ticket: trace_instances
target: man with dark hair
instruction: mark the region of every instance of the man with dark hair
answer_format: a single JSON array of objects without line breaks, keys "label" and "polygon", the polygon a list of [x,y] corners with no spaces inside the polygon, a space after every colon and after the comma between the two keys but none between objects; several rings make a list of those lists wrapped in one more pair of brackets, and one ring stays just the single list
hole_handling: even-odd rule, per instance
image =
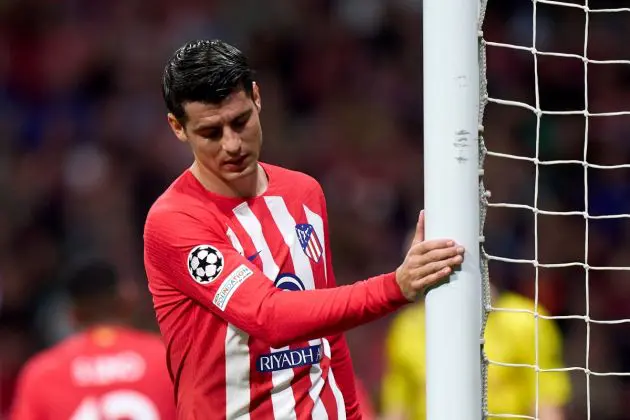
[{"label": "man with dark hair", "polygon": [[462,262],[464,249],[449,240],[424,240],[424,214],[420,213],[414,241],[403,263],[393,272],[336,288],[330,253],[329,232],[324,195],[317,181],[306,175],[258,161],[262,142],[260,93],[243,53],[222,41],[194,41],[177,50],[165,67],[162,86],[170,125],[176,137],[191,147],[194,158],[192,166],[176,179],[150,209],[145,226],[145,264],[157,318],[168,349],[168,366],[174,379],[178,419],[359,419],[361,415],[356,395],[354,374],[343,331],[383,316],[416,299],[428,287],[448,276],[453,267]]},{"label": "man with dark hair", "polygon": [[112,266],[102,261],[93,261],[82,265],[72,272],[67,281],[67,293],[71,303],[73,319],[81,331],[52,348],[37,355],[28,362],[21,373],[11,415],[12,420],[39,420],[68,419],[77,420],[100,419],[167,420],[176,418],[172,384],[165,366],[165,349],[159,337],[124,326],[132,305],[130,296],[123,291],[122,284]]}]

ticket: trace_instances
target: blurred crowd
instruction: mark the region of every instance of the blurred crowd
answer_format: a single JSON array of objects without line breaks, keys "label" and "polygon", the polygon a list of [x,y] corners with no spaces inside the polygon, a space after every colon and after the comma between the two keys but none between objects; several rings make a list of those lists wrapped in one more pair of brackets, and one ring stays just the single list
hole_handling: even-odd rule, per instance
[{"label": "blurred crowd", "polygon": [[[71,332],[61,285],[66,268],[76,260],[95,253],[109,257],[143,298],[136,317],[139,327],[156,329],[142,264],[142,231],[145,214],[155,198],[190,162],[189,152],[169,133],[159,89],[162,67],[174,49],[195,38],[222,38],[248,53],[263,97],[264,161],[310,173],[322,183],[328,199],[335,270],[339,283],[347,283],[395,268],[401,259],[404,239],[422,205],[422,0],[266,0],[180,0],[175,3],[163,0],[9,0],[0,3],[0,248],[0,408],[4,413],[10,404],[15,376],[27,357]],[[492,192],[491,201],[524,204],[548,211],[587,211],[590,216],[630,213],[630,175],[627,169],[601,169],[582,164],[611,165],[630,163],[630,117],[593,114],[630,110],[630,65],[586,63],[579,56],[595,60],[630,59],[630,13],[590,13],[587,37],[583,9],[537,4],[536,50],[576,55],[570,58],[537,54],[508,48],[488,47],[489,96],[528,104],[544,111],[581,111],[570,115],[537,115],[528,109],[489,103],[484,120],[486,145],[492,151],[538,158],[542,161],[574,159],[576,163],[549,165],[487,157],[485,183]],[[526,210],[490,208],[486,227],[487,251],[493,255],[550,263],[587,262],[590,267],[534,268],[533,264],[490,263],[491,279],[497,286],[539,298],[553,315],[585,315],[594,321],[630,318],[630,277],[626,271],[596,269],[600,267],[630,266],[630,226],[625,219],[593,219],[582,215],[538,215]],[[611,325],[573,319],[561,321],[567,364],[597,372],[630,372],[630,329],[625,324]],[[590,375],[573,371],[574,392],[569,419],[585,418],[589,385],[591,418],[606,420],[630,419],[630,381],[623,377]],[[532,47],[532,1],[490,1],[483,36],[489,41]],[[382,367],[383,339],[389,320],[385,319],[348,333],[356,370],[376,403]],[[598,0],[597,7],[621,7],[622,0]]]}]

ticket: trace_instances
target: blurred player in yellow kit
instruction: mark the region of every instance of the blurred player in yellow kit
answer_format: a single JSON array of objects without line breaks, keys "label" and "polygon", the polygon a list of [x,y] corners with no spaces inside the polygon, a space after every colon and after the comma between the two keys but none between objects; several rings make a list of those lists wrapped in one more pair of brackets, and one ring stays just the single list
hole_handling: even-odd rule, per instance
[{"label": "blurred player in yellow kit", "polygon": [[[394,319],[386,341],[386,357],[387,365],[382,387],[382,411],[384,420],[425,420],[425,376],[426,372],[425,333],[425,313],[423,304],[416,304],[399,313]],[[535,322],[533,314],[496,311],[490,313],[485,332],[485,350],[488,358],[494,362],[535,365]],[[536,374],[533,368],[509,367],[490,364],[488,376],[488,409],[491,414],[534,415],[536,403]],[[570,396],[570,382],[568,372],[541,372],[539,379],[539,404],[538,419],[543,420],[565,420],[564,407]],[[554,369],[564,367],[562,355],[562,338],[556,323],[550,320],[538,319],[538,366],[542,369]],[[534,302],[526,297],[511,292],[499,292],[493,288],[492,304],[494,308],[534,310]],[[539,314],[547,315],[539,303]]]}]

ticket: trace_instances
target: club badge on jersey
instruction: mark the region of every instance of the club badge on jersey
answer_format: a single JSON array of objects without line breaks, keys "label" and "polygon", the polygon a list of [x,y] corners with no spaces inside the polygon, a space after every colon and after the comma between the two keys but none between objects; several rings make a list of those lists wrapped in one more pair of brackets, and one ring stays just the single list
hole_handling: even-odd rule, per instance
[{"label": "club badge on jersey", "polygon": [[323,253],[323,247],[315,231],[314,227],[310,224],[298,224],[295,228],[299,242],[306,256],[316,263],[319,262]]}]

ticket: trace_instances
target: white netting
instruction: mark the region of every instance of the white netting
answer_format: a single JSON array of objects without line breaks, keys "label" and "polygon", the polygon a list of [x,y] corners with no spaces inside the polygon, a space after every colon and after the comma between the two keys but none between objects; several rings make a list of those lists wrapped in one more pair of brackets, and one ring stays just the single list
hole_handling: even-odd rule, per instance
[{"label": "white netting", "polygon": [[[629,418],[625,399],[630,389],[624,381],[623,362],[607,360],[605,346],[615,341],[610,337],[624,332],[593,333],[594,329],[629,324],[630,320],[606,307],[605,298],[595,298],[592,288],[606,280],[610,285],[606,292],[613,296],[629,291],[627,286],[616,286],[610,272],[618,278],[630,269],[630,254],[621,256],[616,247],[629,251],[627,232],[620,234],[622,245],[612,241],[606,246],[607,232],[625,231],[624,220],[630,218],[630,208],[611,205],[626,202],[623,198],[595,211],[593,207],[601,195],[592,185],[606,185],[606,179],[614,179],[615,185],[630,184],[630,172],[619,175],[622,170],[630,169],[630,128],[630,110],[630,86],[622,68],[630,64],[616,44],[606,45],[608,31],[619,30],[618,36],[623,37],[630,27],[630,7],[609,8],[609,5],[630,6],[623,1],[585,0],[570,2],[542,0],[506,2],[513,7],[526,2],[531,16],[528,27],[522,11],[503,24],[517,28],[512,32],[495,30],[500,24],[483,22],[487,1],[481,0],[480,30],[481,99],[480,154],[490,195],[481,183],[482,222],[485,238],[482,251],[486,292],[484,327],[491,312],[529,313],[535,320],[535,358],[533,365],[485,359],[484,384],[485,390],[487,365],[495,365],[518,369],[533,369],[536,373],[535,406],[529,415],[490,412],[484,394],[484,410],[487,418],[539,418],[541,405],[539,384],[541,372],[570,371],[573,391],[566,418],[608,419]],[[533,310],[494,307],[490,301],[489,278],[494,282],[506,280],[498,277],[521,272],[529,279],[513,274],[515,284],[522,286],[527,280],[532,284]],[[543,318],[562,325],[568,350],[565,356],[565,367],[544,369],[539,364],[539,322]],[[513,221],[528,219],[530,232],[513,233],[522,243],[511,250],[508,240],[492,240],[510,233],[488,233],[494,222],[503,229]],[[546,316],[539,310],[541,295],[552,284],[563,284],[568,297]],[[616,377],[609,389],[624,389],[606,399],[598,394],[600,383],[593,385],[593,380]],[[530,80],[519,72],[518,61],[529,64]],[[583,197],[577,200],[571,195],[579,183]],[[578,288],[583,294],[580,310],[575,302]],[[519,201],[519,192],[528,190],[532,197]],[[493,39],[494,34],[507,34],[509,39]],[[520,120],[527,127],[515,135]],[[571,98],[557,98],[554,89]],[[514,138],[531,139],[531,144],[519,142]],[[630,297],[627,293],[628,307],[625,316],[630,316]],[[494,53],[497,58],[494,68],[489,68]],[[523,39],[524,30],[529,30],[530,40]],[[488,11],[500,1],[490,0]],[[580,346],[581,362],[577,356],[576,342]],[[492,26],[492,34],[486,31],[486,23]],[[608,246],[611,256],[600,250]],[[579,332],[578,322],[583,324],[584,333]],[[594,345],[597,352],[595,359],[591,355]],[[562,244],[563,231],[568,243]],[[582,74],[576,70],[578,59]],[[514,78],[514,85],[510,87],[510,77]],[[622,78],[614,83],[609,78]],[[584,224],[579,233],[578,222]]]}]

